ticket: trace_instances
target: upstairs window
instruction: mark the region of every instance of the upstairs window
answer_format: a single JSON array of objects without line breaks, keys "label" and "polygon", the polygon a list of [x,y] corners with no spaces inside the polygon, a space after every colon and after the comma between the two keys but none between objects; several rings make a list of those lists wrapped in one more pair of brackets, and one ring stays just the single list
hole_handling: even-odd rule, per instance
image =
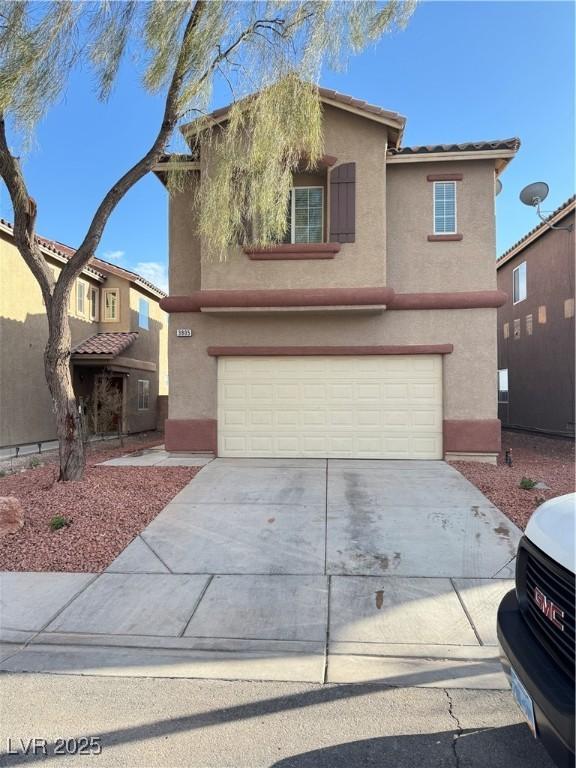
[{"label": "upstairs window", "polygon": [[138,323],[140,328],[147,329],[149,328],[149,303],[146,299],[140,298],[139,301],[139,316]]},{"label": "upstairs window", "polygon": [[85,307],[86,301],[87,284],[80,280],[77,280],[76,285],[76,314],[81,317],[85,317]]},{"label": "upstairs window", "polygon": [[509,402],[508,369],[498,369],[498,402],[505,403]]},{"label": "upstairs window", "polygon": [[288,208],[288,226],[284,242],[291,243],[323,243],[324,203],[324,187],[296,187],[291,190]]},{"label": "upstairs window", "polygon": [[103,320],[106,322],[111,322],[119,320],[119,293],[118,289],[104,289],[104,313]]},{"label": "upstairs window", "polygon": [[434,184],[434,234],[456,234],[456,181],[436,181]]},{"label": "upstairs window", "polygon": [[527,267],[526,262],[522,262],[518,267],[513,270],[513,304],[516,304],[526,299],[527,295]]},{"label": "upstairs window", "polygon": [[88,291],[89,311],[89,316],[92,321],[97,321],[99,313],[99,292],[98,287],[90,286]]}]

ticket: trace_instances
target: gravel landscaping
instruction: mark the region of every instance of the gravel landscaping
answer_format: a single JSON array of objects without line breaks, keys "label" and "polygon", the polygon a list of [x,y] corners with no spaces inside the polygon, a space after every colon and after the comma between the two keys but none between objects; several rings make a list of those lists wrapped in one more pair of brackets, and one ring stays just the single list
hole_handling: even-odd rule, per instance
[{"label": "gravel landscaping", "polygon": [[[470,462],[454,462],[453,465],[519,527],[524,529],[534,509],[544,500],[575,491],[575,463],[574,444],[571,440],[509,431],[502,431],[502,450],[496,466],[482,463]],[[519,486],[523,477],[544,484],[549,488],[535,488],[526,491]],[[512,449],[513,467],[508,466],[505,462],[505,449]]]},{"label": "gravel landscaping", "polygon": [[[123,447],[112,448],[104,443],[90,449],[85,476],[82,481],[61,483],[56,482],[58,471],[57,456],[46,454],[38,458],[46,464],[0,477],[0,496],[16,496],[24,507],[24,526],[19,532],[0,537],[0,570],[25,571],[53,571],[98,572],[105,569],[128,544],[198,472],[199,467],[104,467],[95,465],[105,460],[123,455],[133,450],[160,444],[160,439],[128,439]],[[56,515],[70,522],[57,530],[51,530],[50,523]]]}]

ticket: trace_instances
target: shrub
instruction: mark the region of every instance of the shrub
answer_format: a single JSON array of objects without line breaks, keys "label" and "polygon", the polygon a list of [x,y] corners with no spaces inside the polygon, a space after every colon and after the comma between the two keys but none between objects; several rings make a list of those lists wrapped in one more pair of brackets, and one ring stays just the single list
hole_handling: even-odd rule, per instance
[{"label": "shrub", "polygon": [[41,463],[38,457],[34,456],[33,456],[29,459],[28,466],[30,469],[34,469],[38,467]]},{"label": "shrub", "polygon": [[71,522],[68,518],[62,515],[54,515],[50,521],[50,526],[51,530],[55,531],[61,529],[61,528],[70,526]]},{"label": "shrub", "polygon": [[8,474],[6,470],[2,469],[0,469],[0,478],[2,478],[6,476]]},{"label": "shrub", "polygon": [[534,488],[536,486],[537,482],[530,478],[526,477],[522,477],[522,478],[519,484],[519,487],[525,490],[530,490]]}]

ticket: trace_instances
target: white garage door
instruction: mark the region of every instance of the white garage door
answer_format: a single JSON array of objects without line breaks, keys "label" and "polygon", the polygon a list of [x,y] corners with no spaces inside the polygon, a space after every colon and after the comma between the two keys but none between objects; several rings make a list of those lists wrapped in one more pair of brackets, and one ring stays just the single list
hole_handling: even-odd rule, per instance
[{"label": "white garage door", "polygon": [[439,355],[416,356],[226,357],[219,358],[218,377],[218,453],[224,457],[316,457],[349,458],[442,459],[442,361]]}]

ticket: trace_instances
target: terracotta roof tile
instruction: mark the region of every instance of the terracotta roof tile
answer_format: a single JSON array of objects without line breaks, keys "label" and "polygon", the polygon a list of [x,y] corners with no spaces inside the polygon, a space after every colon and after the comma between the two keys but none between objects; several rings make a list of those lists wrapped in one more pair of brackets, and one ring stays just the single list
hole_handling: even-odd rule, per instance
[{"label": "terracotta roof tile", "polygon": [[99,333],[92,336],[82,342],[73,349],[73,354],[88,354],[92,355],[97,354],[117,356],[135,341],[138,337],[138,332],[118,332],[116,333]]},{"label": "terracotta roof tile", "polygon": [[426,154],[446,152],[467,152],[497,150],[508,150],[517,151],[520,146],[520,140],[515,137],[508,139],[483,141],[454,144],[424,145],[426,146],[411,146],[396,148],[390,148],[387,153],[392,156],[401,155]]}]

